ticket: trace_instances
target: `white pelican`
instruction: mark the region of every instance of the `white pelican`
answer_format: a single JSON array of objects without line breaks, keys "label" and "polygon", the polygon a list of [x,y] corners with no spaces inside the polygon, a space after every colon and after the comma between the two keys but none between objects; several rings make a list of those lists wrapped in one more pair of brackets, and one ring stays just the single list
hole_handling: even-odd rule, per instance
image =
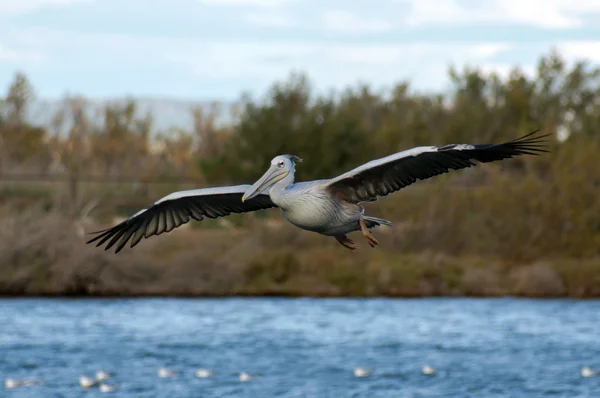
[{"label": "white pelican", "polygon": [[79,376],[79,383],[82,388],[87,389],[92,388],[90,387],[96,386],[99,382],[95,379],[85,376]]},{"label": "white pelican", "polygon": [[157,373],[160,378],[164,378],[171,377],[175,376],[177,373],[178,372],[162,367],[160,368],[159,368]]},{"label": "white pelican", "polygon": [[425,375],[432,375],[436,373],[437,372],[435,368],[433,368],[428,365],[423,365],[422,368],[422,373]]},{"label": "white pelican", "polygon": [[44,383],[40,380],[18,380],[10,378],[6,378],[8,379],[5,379],[5,388],[8,389],[12,389],[23,386],[30,386],[42,384]]},{"label": "white pelican", "polygon": [[4,384],[6,389],[13,389],[18,387],[22,385],[22,383],[21,381],[10,378],[6,378]]},{"label": "white pelican", "polygon": [[241,372],[239,375],[239,380],[242,382],[246,382],[251,380],[257,377],[259,376],[257,376],[251,375],[245,372]]},{"label": "white pelican", "polygon": [[581,369],[581,373],[582,377],[590,377],[595,376],[599,374],[599,372],[588,367],[584,367]]},{"label": "white pelican", "polygon": [[207,369],[204,369],[200,368],[202,369],[197,369],[195,372],[195,376],[199,378],[209,378],[213,376],[213,372]]},{"label": "white pelican", "polygon": [[102,370],[98,370],[96,373],[96,380],[98,381],[102,381],[106,380],[111,377],[111,374],[107,373]]},{"label": "white pelican", "polygon": [[370,369],[363,368],[357,367],[359,368],[355,368],[353,372],[355,377],[358,378],[367,377],[371,375],[372,375],[372,370]]},{"label": "white pelican", "polygon": [[181,191],[167,195],[113,227],[94,233],[99,234],[86,243],[98,241],[96,247],[106,243],[105,251],[116,245],[116,254],[130,241],[130,247],[137,245],[141,239],[171,231],[193,219],[200,221],[206,218],[218,218],[234,213],[243,213],[278,207],[287,221],[302,229],[333,237],[341,244],[351,250],[357,249],[358,245],[348,238],[346,234],[359,230],[372,248],[378,244],[370,230],[381,225],[392,225],[388,220],[365,216],[361,203],[375,201],[416,182],[455,170],[466,168],[476,165],[475,161],[485,163],[514,157],[520,155],[537,155],[542,152],[547,152],[542,145],[547,135],[535,136],[535,131],[522,137],[500,144],[455,144],[439,146],[420,146],[371,161],[348,172],[331,179],[294,183],[295,164],[302,159],[293,155],[279,155],[274,158],[265,174],[252,185],[242,185]]},{"label": "white pelican", "polygon": [[116,390],[116,386],[102,383],[102,384],[99,385],[99,391],[103,393],[107,393],[112,392]]}]

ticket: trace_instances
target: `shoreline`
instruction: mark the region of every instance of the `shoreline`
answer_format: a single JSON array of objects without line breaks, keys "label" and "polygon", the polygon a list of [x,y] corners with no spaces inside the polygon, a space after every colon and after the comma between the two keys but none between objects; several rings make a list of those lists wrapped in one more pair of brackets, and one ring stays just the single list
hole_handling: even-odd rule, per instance
[{"label": "shoreline", "polygon": [[396,299],[508,299],[565,300],[563,299],[582,300],[600,300],[600,295],[589,295],[585,296],[565,295],[558,296],[554,295],[528,295],[524,294],[516,295],[515,294],[481,295],[466,294],[462,295],[419,295],[415,294],[381,295],[354,295],[316,294],[312,295],[306,294],[272,294],[268,293],[256,293],[226,294],[218,295],[220,294],[153,293],[120,293],[74,294],[52,293],[14,294],[0,294],[0,300],[21,299],[75,299],[79,300],[84,299],[198,299],[265,299],[269,298],[284,299]]}]

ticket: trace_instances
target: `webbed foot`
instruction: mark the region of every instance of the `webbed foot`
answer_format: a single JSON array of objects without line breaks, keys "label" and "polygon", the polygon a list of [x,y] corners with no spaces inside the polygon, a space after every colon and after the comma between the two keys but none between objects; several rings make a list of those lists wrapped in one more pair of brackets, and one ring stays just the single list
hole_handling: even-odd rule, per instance
[{"label": "webbed foot", "polygon": [[353,251],[359,248],[359,244],[358,246],[354,241],[350,239],[345,235],[337,235],[339,236],[335,236],[335,238],[340,244],[349,249]]},{"label": "webbed foot", "polygon": [[359,224],[361,229],[362,234],[368,242],[371,247],[373,248],[378,245],[380,244],[367,227],[364,218],[361,217],[359,220]]}]

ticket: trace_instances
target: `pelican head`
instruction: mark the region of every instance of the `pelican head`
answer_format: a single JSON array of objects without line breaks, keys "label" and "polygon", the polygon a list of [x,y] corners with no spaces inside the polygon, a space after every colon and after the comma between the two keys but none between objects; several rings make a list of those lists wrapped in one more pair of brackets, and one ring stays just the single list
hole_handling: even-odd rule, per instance
[{"label": "pelican head", "polygon": [[295,168],[295,163],[303,160],[295,155],[279,155],[272,159],[270,167],[261,178],[254,183],[244,194],[242,198],[242,202],[250,199],[256,196],[262,192],[268,189],[276,183],[289,176],[293,177],[291,178],[290,183],[294,180],[293,179]]}]

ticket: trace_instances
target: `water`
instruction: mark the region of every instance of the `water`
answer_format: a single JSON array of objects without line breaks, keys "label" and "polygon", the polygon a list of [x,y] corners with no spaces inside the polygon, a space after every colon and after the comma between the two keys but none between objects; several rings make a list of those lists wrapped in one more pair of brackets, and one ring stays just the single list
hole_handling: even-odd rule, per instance
[{"label": "water", "polygon": [[[0,391],[0,397],[87,397],[102,396],[135,397],[526,397],[600,397],[600,377],[581,378],[581,366],[600,367],[600,301],[492,299],[421,299],[403,300],[381,299],[124,299],[86,300],[60,299],[0,299],[0,377],[41,378],[44,385]],[[85,391],[78,386],[78,375],[93,376],[98,368],[115,374],[109,383],[119,385],[115,393],[103,394],[96,389]],[[173,378],[157,378],[157,369],[163,366],[182,372]],[[210,379],[195,379],[194,370],[200,367],[211,369],[216,375]],[[353,367],[373,368],[372,377],[358,379],[353,376]],[[245,383],[239,382],[238,374],[243,371],[262,376]],[[425,364],[435,367],[439,372],[432,376],[423,375],[420,367]]]}]

